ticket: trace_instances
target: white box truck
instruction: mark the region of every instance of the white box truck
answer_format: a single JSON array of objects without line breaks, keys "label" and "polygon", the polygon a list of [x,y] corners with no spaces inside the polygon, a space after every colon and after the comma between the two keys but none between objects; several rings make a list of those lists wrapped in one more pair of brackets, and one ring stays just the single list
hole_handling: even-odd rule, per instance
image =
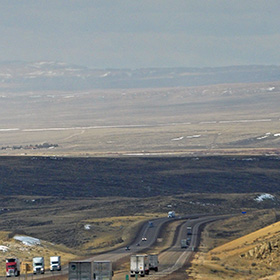
[{"label": "white box truck", "polygon": [[43,274],[45,273],[44,258],[45,257],[34,257],[33,260],[33,274],[37,274],[38,273]]},{"label": "white box truck", "polygon": [[93,263],[88,261],[71,261],[73,262],[69,262],[68,277],[69,280],[93,280]]},{"label": "white box truck", "polygon": [[14,276],[19,276],[20,274],[20,260],[17,258],[7,258],[6,261],[6,275],[7,277]]},{"label": "white box truck", "polygon": [[61,257],[59,256],[51,256],[50,259],[50,271],[60,271],[61,269]]},{"label": "white box truck", "polygon": [[157,272],[158,270],[158,263],[159,265],[158,258],[158,254],[149,254],[149,270],[153,270]]},{"label": "white box truck", "polygon": [[110,261],[94,261],[93,264],[93,276],[94,280],[112,280],[113,273],[112,266],[112,262]]},{"label": "white box truck", "polygon": [[143,277],[149,274],[149,262],[148,255],[132,255],[130,258],[130,276],[133,277],[137,274],[142,276]]}]

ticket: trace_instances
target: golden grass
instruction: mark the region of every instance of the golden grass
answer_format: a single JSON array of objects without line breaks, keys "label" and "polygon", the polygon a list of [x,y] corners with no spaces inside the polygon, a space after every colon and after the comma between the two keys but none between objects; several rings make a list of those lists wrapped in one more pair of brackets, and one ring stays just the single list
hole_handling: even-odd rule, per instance
[{"label": "golden grass", "polygon": [[62,264],[66,264],[69,260],[77,258],[77,256],[73,254],[65,252],[63,246],[56,246],[51,243],[41,240],[41,244],[36,246],[28,246],[23,244],[23,243],[12,238],[10,240],[7,236],[9,235],[5,232],[0,232],[0,245],[8,247],[10,249],[6,252],[1,251],[0,258],[0,263],[2,264],[0,268],[0,275],[5,275],[5,267],[4,263],[6,258],[11,257],[15,257],[19,258],[22,263],[31,263],[33,257],[38,256],[43,256],[45,259],[45,268],[48,269],[49,267],[49,260],[50,256],[59,255],[61,256],[61,260]]},{"label": "golden grass", "polygon": [[0,240],[2,240],[3,241],[8,239],[8,236],[9,232],[4,231],[0,231]]},{"label": "golden grass", "polygon": [[82,246],[82,250],[87,250],[95,253],[103,250],[110,249],[121,246],[126,246],[124,245],[130,242],[133,236],[134,236],[143,222],[154,218],[159,215],[152,214],[148,215],[134,216],[106,217],[100,218],[88,219],[82,222],[89,225],[94,229],[95,238],[86,243]]},{"label": "golden grass", "polygon": [[249,280],[258,279],[269,279],[273,280],[278,278],[273,276],[269,277],[264,275],[274,274],[272,268],[267,262],[273,260],[274,271],[280,264],[280,261],[276,259],[272,259],[268,257],[266,262],[261,258],[257,259],[255,258],[241,257],[246,255],[251,249],[259,246],[267,242],[278,238],[280,231],[280,222],[277,222],[270,225],[219,246],[211,250],[207,253],[203,252],[198,253],[193,261],[190,271],[190,275],[196,279],[206,280],[215,279],[217,280],[222,279],[251,279]]},{"label": "golden grass", "polygon": [[235,255],[240,254],[249,250],[261,241],[264,242],[274,237],[279,235],[280,231],[280,222],[278,222],[271,225],[256,231],[252,233],[232,241],[218,247],[210,251],[210,254],[214,254],[221,258],[223,258]]}]

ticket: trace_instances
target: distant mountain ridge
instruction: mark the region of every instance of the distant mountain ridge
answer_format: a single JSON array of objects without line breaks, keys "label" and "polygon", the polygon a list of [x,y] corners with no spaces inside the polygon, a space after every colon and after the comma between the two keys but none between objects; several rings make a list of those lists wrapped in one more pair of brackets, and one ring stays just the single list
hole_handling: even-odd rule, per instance
[{"label": "distant mountain ridge", "polygon": [[259,65],[245,66],[236,66],[209,68],[184,68],[180,67],[172,68],[151,68],[129,69],[91,69],[86,67],[51,61],[25,62],[19,62],[0,62],[0,90],[3,92],[16,91],[43,90],[75,90],[98,89],[123,88],[151,88],[174,87],[186,87],[208,85],[230,83],[252,83],[280,81],[280,66],[263,66]]}]

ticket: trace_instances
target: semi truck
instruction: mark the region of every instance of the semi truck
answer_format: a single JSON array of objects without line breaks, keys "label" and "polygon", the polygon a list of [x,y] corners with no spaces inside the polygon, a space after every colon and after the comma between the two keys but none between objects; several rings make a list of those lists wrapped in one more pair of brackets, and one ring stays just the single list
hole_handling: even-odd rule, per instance
[{"label": "semi truck", "polygon": [[61,257],[59,256],[51,256],[50,259],[50,271],[60,271],[61,269]]},{"label": "semi truck", "polygon": [[153,270],[157,272],[158,270],[158,254],[149,254],[149,270]]},{"label": "semi truck", "polygon": [[104,261],[94,261],[93,264],[93,279],[96,280],[112,280],[113,273],[112,266],[112,262],[110,261],[106,261],[106,260]]},{"label": "semi truck", "polygon": [[181,242],[181,248],[187,248],[188,247],[188,243],[187,239],[182,239]]},{"label": "semi truck", "polygon": [[20,274],[20,260],[17,258],[7,258],[6,261],[6,275],[7,277],[14,276],[19,276]]},{"label": "semi truck", "polygon": [[33,260],[33,274],[38,274],[36,273],[44,274],[45,272],[44,257],[34,257]]},{"label": "semi truck", "polygon": [[73,262],[69,262],[68,277],[69,280],[93,280],[93,263],[88,261],[71,261]]},{"label": "semi truck", "polygon": [[175,211],[169,211],[168,214],[168,218],[175,218]]},{"label": "semi truck", "polygon": [[146,254],[142,255],[132,255],[130,258],[130,276],[133,277],[137,274],[143,277],[149,274],[149,262],[148,255],[144,255]]}]

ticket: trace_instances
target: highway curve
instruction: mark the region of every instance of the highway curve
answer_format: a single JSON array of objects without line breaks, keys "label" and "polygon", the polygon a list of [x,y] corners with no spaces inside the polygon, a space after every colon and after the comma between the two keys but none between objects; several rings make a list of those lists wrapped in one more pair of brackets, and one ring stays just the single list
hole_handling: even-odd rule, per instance
[{"label": "highway curve", "polygon": [[[167,250],[159,254],[159,271],[148,276],[148,279],[161,279],[166,276],[176,271],[181,268],[188,263],[191,259],[191,257],[196,250],[199,245],[200,235],[200,227],[204,224],[220,219],[220,217],[203,217],[193,220],[186,220],[181,227],[176,240],[175,244]],[[189,247],[186,249],[181,249],[181,245],[180,243],[181,239],[185,239],[189,236],[191,239]],[[187,235],[187,229],[188,225],[192,227],[192,235]]]},{"label": "highway curve", "polygon": [[[199,229],[201,225],[220,219],[225,217],[219,216],[192,215],[190,216],[185,216],[179,219],[175,219],[161,218],[153,220],[153,227],[150,226],[148,221],[145,223],[133,243],[129,245],[129,251],[124,247],[88,258],[82,261],[109,260],[114,263],[122,259],[128,260],[129,256],[138,252],[143,252],[154,244],[156,241],[164,224],[176,220],[181,220],[182,222],[179,226],[179,230],[177,234],[172,246],[168,249],[159,254],[159,271],[155,272],[151,271],[150,275],[145,277],[148,279],[159,279],[172,273],[179,269],[189,262],[194,250],[198,247],[199,243],[200,232]],[[57,277],[68,274],[68,265],[63,267],[62,272],[56,272],[52,273],[48,271],[43,275],[28,275],[28,279],[41,279],[51,277]],[[181,239],[186,239],[187,235],[187,226],[192,226],[192,232],[190,246],[186,249],[181,249],[180,244]],[[129,271],[119,273],[116,271],[113,280],[124,280],[126,274],[130,275]],[[142,241],[142,237],[148,238],[146,241]],[[0,279],[4,279],[7,277],[1,277]],[[140,246],[136,246],[139,242]]]}]

